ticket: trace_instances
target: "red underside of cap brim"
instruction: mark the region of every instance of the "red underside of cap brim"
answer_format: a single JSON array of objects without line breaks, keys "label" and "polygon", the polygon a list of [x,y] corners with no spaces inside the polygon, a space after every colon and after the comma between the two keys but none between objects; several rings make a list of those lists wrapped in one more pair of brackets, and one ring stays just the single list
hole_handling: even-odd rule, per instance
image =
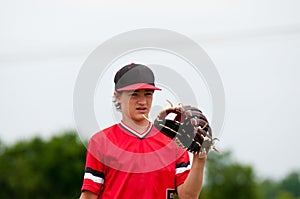
[{"label": "red underside of cap brim", "polygon": [[134,84],[121,88],[117,89],[117,91],[125,91],[140,90],[161,90],[161,89],[150,84],[140,83],[136,83],[138,84]]}]

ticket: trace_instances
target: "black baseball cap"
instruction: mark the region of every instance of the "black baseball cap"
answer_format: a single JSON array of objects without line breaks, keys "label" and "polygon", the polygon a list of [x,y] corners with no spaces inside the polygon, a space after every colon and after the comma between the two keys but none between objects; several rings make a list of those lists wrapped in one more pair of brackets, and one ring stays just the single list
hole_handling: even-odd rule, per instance
[{"label": "black baseball cap", "polygon": [[116,91],[120,91],[141,90],[161,90],[161,89],[155,86],[155,80],[154,75],[151,69],[145,65],[132,63],[125,66],[119,70],[116,74],[114,78],[115,88]]}]

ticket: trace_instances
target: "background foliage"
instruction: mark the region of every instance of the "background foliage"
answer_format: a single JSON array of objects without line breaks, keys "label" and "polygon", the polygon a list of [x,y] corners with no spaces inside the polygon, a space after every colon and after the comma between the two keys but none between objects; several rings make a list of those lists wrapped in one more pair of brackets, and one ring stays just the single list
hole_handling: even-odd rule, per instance
[{"label": "background foliage", "polygon": [[[0,198],[7,199],[5,198],[14,199],[20,198],[25,199],[42,199],[47,198],[56,199],[79,198],[84,168],[86,150],[84,146],[78,138],[76,132],[72,131],[62,132],[60,136],[55,136],[48,140],[44,140],[38,137],[32,139],[27,141],[20,141],[12,145],[7,146],[0,141]],[[292,171],[282,179],[276,181],[272,179],[260,179],[256,175],[252,166],[233,161],[231,152],[227,151],[222,153],[221,155],[210,153],[206,167],[205,179],[205,183],[199,199],[224,199],[228,198],[243,199],[300,199],[300,171]]]},{"label": "background foliage", "polygon": [[11,198],[9,199],[18,198],[26,199],[32,198],[39,199],[52,198],[50,199],[79,198],[80,190],[82,180],[85,156],[85,148],[79,140],[74,132],[65,132],[60,136],[56,136],[47,141],[37,138],[27,141],[21,141],[11,146],[1,146],[0,165],[0,198]]}]

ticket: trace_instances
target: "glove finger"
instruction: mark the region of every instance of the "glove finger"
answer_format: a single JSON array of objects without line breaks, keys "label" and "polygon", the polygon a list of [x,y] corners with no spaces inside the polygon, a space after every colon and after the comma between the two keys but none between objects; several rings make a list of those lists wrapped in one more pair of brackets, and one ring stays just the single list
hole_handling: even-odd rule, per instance
[{"label": "glove finger", "polygon": [[203,120],[207,122],[208,122],[207,118],[200,112],[196,111],[186,111],[185,113],[185,117],[188,118],[195,118]]},{"label": "glove finger", "polygon": [[161,132],[168,136],[168,137],[173,138],[178,135],[178,131],[180,127],[180,123],[176,122],[178,121],[170,120],[155,120],[154,123],[155,127]]},{"label": "glove finger", "polygon": [[190,145],[187,150],[193,153],[194,152],[199,152],[201,148],[201,144],[195,141],[192,141]]},{"label": "glove finger", "polygon": [[210,129],[210,126],[207,130],[199,128],[197,128],[196,133],[196,135],[200,135],[201,136],[202,134],[203,137],[207,137],[211,139],[212,139],[211,127]]}]

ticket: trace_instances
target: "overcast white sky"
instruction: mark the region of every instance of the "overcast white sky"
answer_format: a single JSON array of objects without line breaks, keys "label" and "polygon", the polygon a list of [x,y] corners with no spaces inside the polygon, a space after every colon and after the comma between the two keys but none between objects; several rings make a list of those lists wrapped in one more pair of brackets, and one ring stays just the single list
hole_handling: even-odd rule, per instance
[{"label": "overcast white sky", "polygon": [[11,0],[12,1],[0,1],[0,139],[7,143],[37,135],[48,137],[62,129],[75,128],[72,106],[73,89],[79,70],[90,53],[100,44],[115,35],[138,28],[160,28],[172,30],[185,35],[197,42],[208,54],[215,64],[223,81],[226,98],[226,119],[219,148],[224,149],[231,149],[238,160],[253,166],[261,176],[281,177],[292,169],[300,169],[299,146],[300,134],[299,120],[300,82],[299,78],[300,50],[300,2],[296,0],[254,0],[240,1],[234,0],[222,1],[218,0],[160,1],[136,1],[65,0],[61,1]]}]

